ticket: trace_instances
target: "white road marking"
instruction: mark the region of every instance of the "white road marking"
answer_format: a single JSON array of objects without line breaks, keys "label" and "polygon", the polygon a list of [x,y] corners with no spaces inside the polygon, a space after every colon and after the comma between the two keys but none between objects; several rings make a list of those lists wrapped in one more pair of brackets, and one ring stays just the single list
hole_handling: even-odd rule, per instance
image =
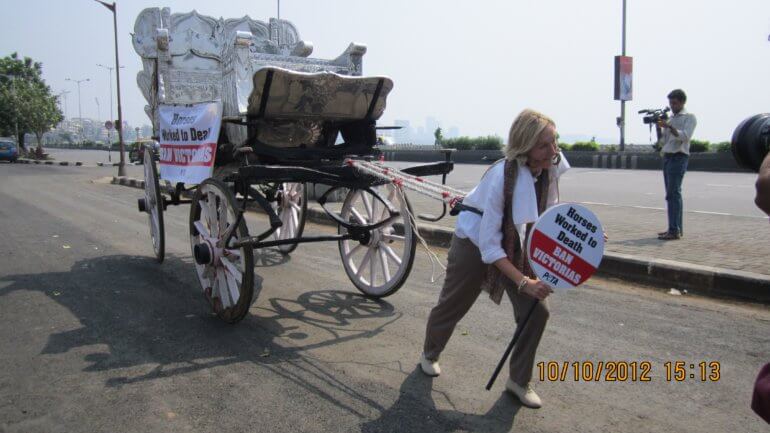
[{"label": "white road marking", "polygon": [[715,215],[732,216],[736,216],[731,214],[718,212],[699,211],[695,210],[697,211],[690,211],[694,213],[709,214]]},{"label": "white road marking", "polygon": [[[657,207],[640,206],[632,205],[620,205],[607,203],[595,202],[579,202],[577,203],[588,205],[593,205],[613,207],[619,207],[640,209],[653,210],[665,211],[665,208]],[[686,210],[685,213],[695,213],[711,215],[728,216],[733,216],[746,218],[761,219],[765,219],[768,218],[764,216],[742,215],[738,215],[726,213],[718,212],[705,211],[693,210]]]},{"label": "white road marking", "polygon": [[706,186],[714,187],[718,187],[737,188],[754,188],[754,185],[739,185],[719,184],[706,184]]},{"label": "white road marking", "polygon": [[595,202],[578,202],[582,204],[592,205],[596,205],[614,207],[626,207],[642,209],[657,210],[665,210],[665,208],[655,207],[640,206],[630,205],[620,205],[607,203]]}]

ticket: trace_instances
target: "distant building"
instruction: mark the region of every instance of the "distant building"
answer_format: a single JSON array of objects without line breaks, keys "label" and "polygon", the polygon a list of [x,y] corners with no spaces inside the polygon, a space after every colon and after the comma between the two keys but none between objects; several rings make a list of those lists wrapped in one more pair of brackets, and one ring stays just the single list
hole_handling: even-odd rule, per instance
[{"label": "distant building", "polygon": [[[402,128],[393,132],[392,136],[395,144],[435,145],[435,132],[437,128],[441,127],[440,121],[431,116],[427,116],[425,120],[424,126],[413,126],[409,120],[398,119],[393,122],[397,126],[401,126]],[[457,137],[459,133],[457,127],[453,126],[447,131],[442,128],[442,135],[447,138]]]},{"label": "distant building", "polygon": [[393,131],[393,136],[395,143],[401,144],[412,143],[411,134],[411,128],[410,121],[398,119],[394,121],[394,125],[402,128]]},{"label": "distant building", "polygon": [[[43,140],[45,144],[72,144],[84,142],[104,143],[105,144],[109,141],[108,136],[108,131],[104,126],[104,122],[93,119],[83,118],[70,118],[64,120],[53,129],[44,135]],[[137,140],[137,135],[136,128],[124,121],[123,138],[126,143]],[[150,137],[152,134],[152,127],[148,125],[141,125],[139,134],[143,137]],[[114,144],[118,141],[118,133],[114,128],[111,132],[111,139]]]},{"label": "distant building", "polygon": [[440,127],[439,123],[434,117],[430,116],[429,115],[426,119],[426,132],[433,134],[438,127]]}]

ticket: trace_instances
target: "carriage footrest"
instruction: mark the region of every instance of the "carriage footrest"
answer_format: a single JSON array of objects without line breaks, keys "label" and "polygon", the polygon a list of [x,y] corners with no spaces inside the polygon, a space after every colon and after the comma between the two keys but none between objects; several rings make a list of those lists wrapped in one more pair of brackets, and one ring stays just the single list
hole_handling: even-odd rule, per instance
[{"label": "carriage footrest", "polygon": [[402,172],[414,176],[419,176],[442,175],[450,173],[454,167],[454,162],[439,162],[409,167],[399,170]]}]

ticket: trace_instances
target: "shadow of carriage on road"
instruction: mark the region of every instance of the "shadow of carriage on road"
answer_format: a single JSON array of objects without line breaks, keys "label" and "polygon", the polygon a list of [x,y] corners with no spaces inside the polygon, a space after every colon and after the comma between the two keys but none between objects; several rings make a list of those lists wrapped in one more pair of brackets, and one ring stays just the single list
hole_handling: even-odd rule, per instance
[{"label": "shadow of carriage on road", "polygon": [[291,261],[291,255],[287,254],[283,254],[276,248],[254,249],[254,258],[255,268],[266,268],[285,264]]},{"label": "shadow of carriage on road", "polygon": [[[261,365],[287,380],[359,416],[365,416],[356,407],[362,404],[381,409],[376,403],[335,377],[334,371],[303,353],[309,350],[375,336],[401,317],[389,302],[369,299],[356,294],[332,289],[307,291],[295,299],[274,298],[254,305],[244,320],[235,325],[223,323],[211,311],[189,262],[176,257],[167,257],[163,266],[159,266],[150,257],[114,255],[81,260],[68,272],[3,276],[0,280],[0,297],[19,291],[40,292],[68,310],[80,324],[79,328],[50,334],[41,355],[61,354],[80,347],[102,345],[108,347],[105,352],[85,355],[86,372],[109,371],[151,365],[156,365],[149,372],[132,376],[113,376],[106,380],[106,387],[117,387],[245,362]],[[320,387],[334,387],[334,395],[345,394],[344,402]],[[266,263],[275,264],[278,257],[270,257]],[[355,408],[348,400],[359,401]],[[290,327],[284,324],[288,319],[292,322]],[[303,340],[313,340],[303,346]]]},{"label": "shadow of carriage on road", "polygon": [[[399,365],[398,371],[406,376],[395,403],[388,408],[367,396],[368,392],[305,353],[314,349],[375,337],[403,316],[389,303],[334,289],[308,291],[293,299],[274,297],[255,305],[245,319],[236,325],[223,324],[213,313],[201,292],[190,261],[171,256],[161,267],[150,258],[141,256],[114,255],[81,260],[68,272],[4,276],[0,280],[0,297],[19,291],[41,292],[69,311],[83,325],[76,329],[52,333],[40,355],[61,354],[80,347],[102,345],[108,348],[105,352],[85,355],[86,372],[122,371],[107,379],[105,385],[116,388],[223,366],[254,362],[287,381],[363,420],[371,419],[371,408],[379,414],[379,418],[361,423],[363,432],[400,431],[447,431],[469,429],[473,431],[508,431],[519,406],[505,392],[485,415],[467,414],[452,410],[437,410],[431,396],[432,380],[416,369],[409,374]],[[125,369],[156,365],[148,372],[125,377]],[[267,252],[267,267],[281,259]],[[374,368],[393,368],[373,363]]]}]

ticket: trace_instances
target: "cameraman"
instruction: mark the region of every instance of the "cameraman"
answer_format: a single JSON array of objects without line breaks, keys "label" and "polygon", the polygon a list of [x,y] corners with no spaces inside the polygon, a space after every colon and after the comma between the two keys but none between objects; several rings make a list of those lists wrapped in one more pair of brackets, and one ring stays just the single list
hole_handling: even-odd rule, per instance
[{"label": "cameraman", "polygon": [[669,106],[673,114],[669,120],[660,119],[656,125],[657,138],[662,144],[662,151],[664,159],[663,169],[668,215],[668,229],[658,234],[658,239],[665,240],[673,240],[680,239],[683,234],[683,224],[682,220],[683,210],[681,187],[684,175],[686,171],[689,157],[690,142],[697,122],[695,116],[685,110],[686,94],[682,89],[675,89],[668,94]]}]

